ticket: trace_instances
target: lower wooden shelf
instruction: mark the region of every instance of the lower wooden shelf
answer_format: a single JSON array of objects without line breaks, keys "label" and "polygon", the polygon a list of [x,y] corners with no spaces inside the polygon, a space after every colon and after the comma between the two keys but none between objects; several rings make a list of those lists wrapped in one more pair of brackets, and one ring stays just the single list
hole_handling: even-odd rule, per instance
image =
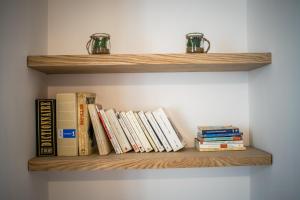
[{"label": "lower wooden shelf", "polygon": [[211,167],[243,166],[270,165],[272,164],[272,155],[263,151],[249,146],[246,151],[233,151],[211,152],[199,152],[192,148],[187,148],[181,151],[168,153],[164,152],[160,153],[136,153],[132,152],[120,155],[112,153],[106,156],[100,156],[96,154],[88,156],[68,157],[37,157],[33,158],[28,161],[28,167],[29,171],[88,171],[99,170],[122,169],[148,169],[171,168],[188,168]]}]

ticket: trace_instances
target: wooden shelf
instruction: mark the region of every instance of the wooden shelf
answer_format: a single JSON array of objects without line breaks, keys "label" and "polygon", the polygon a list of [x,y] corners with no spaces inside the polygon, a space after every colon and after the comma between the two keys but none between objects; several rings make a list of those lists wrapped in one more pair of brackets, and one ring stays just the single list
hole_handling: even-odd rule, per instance
[{"label": "wooden shelf", "polygon": [[192,148],[187,148],[179,152],[161,153],[136,153],[132,152],[120,155],[112,153],[107,156],[100,156],[95,154],[90,156],[66,157],[35,157],[28,161],[28,167],[29,171],[77,171],[100,170],[123,169],[148,169],[171,168],[188,168],[211,167],[243,166],[270,165],[272,164],[272,155],[256,148],[249,147],[244,151],[233,151],[211,152],[199,152]]},{"label": "wooden shelf", "polygon": [[211,53],[207,54],[130,54],[96,55],[68,55],[46,56],[28,56],[27,61],[27,67],[49,74],[63,74],[86,73],[126,73],[157,72],[208,72],[239,71],[247,71],[261,67],[271,63],[271,53]]}]

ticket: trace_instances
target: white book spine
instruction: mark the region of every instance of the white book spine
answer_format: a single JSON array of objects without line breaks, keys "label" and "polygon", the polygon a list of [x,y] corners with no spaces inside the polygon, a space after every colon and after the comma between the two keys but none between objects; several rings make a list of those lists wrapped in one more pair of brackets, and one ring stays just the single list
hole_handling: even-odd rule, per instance
[{"label": "white book spine", "polygon": [[130,143],[131,143],[131,145],[133,148],[135,152],[139,152],[139,149],[137,145],[131,135],[126,125],[125,124],[125,123],[121,117],[120,118],[119,114],[117,114],[117,117],[120,124]]},{"label": "white book spine", "polygon": [[126,115],[128,118],[131,124],[138,136],[142,144],[142,145],[146,152],[149,152],[153,150],[153,149],[150,144],[142,130],[139,125],[136,118],[135,117],[132,111],[130,111],[126,113]]},{"label": "white book spine", "polygon": [[156,116],[161,119],[161,123],[166,129],[166,133],[168,134],[167,138],[169,141],[169,138],[172,142],[169,143],[172,144],[172,147],[174,151],[177,151],[183,148],[184,147],[181,142],[176,132],[162,108],[160,108],[153,112],[156,114],[153,116]]},{"label": "white book spine", "polygon": [[111,143],[116,153],[116,154],[120,154],[123,153],[121,148],[119,144],[113,131],[112,130],[111,126],[107,117],[104,110],[102,108],[101,110],[97,110],[100,114],[108,131],[108,133],[110,136]]},{"label": "white book spine", "polygon": [[162,132],[160,128],[154,118],[151,112],[146,112],[145,114],[150,123],[154,130],[156,134],[162,143],[166,151],[168,152],[172,151],[172,149],[166,138]]},{"label": "white book spine", "polygon": [[163,133],[168,141],[173,150],[174,151],[180,150],[179,149],[177,145],[176,142],[168,129],[165,124],[161,117],[159,116],[158,112],[154,111],[152,113],[157,123],[161,129]]},{"label": "white book spine", "polygon": [[110,122],[112,126],[112,128],[116,135],[118,141],[124,153],[129,151],[133,149],[132,148],[126,136],[119,123],[115,114],[114,110],[110,109],[111,110],[107,110],[106,113]]},{"label": "white book spine", "polygon": [[135,116],[141,128],[148,140],[155,152],[158,152],[158,149],[151,137],[149,133],[145,127],[138,114],[136,113],[134,113]]},{"label": "white book spine", "polygon": [[163,146],[159,140],[151,126],[148,121],[143,111],[140,111],[138,114],[145,127],[149,133],[153,141],[158,149],[159,153],[160,152],[164,151],[164,147]]},{"label": "white book spine", "polygon": [[102,126],[96,109],[96,105],[92,104],[88,104],[88,108],[92,123],[93,128],[97,143],[98,149],[100,155],[106,155],[111,152],[111,147],[109,143],[109,141]]},{"label": "white book spine", "polygon": [[140,152],[144,152],[145,150],[142,145],[130,122],[125,113],[126,112],[121,112],[120,115],[123,120],[125,123],[125,124],[132,136],[132,137],[137,145],[139,149]]}]

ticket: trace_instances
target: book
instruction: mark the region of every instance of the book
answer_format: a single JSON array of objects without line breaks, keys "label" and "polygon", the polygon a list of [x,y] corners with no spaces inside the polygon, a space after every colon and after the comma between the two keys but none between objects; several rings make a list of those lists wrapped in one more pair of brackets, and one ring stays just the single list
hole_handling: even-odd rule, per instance
[{"label": "book", "polygon": [[196,147],[197,150],[200,151],[206,152],[211,151],[239,151],[246,150],[246,147],[242,147],[228,148],[202,148]]},{"label": "book", "polygon": [[145,114],[157,136],[163,145],[166,151],[168,152],[172,151],[172,148],[164,135],[161,130],[159,126],[153,116],[151,112],[149,111],[150,112],[146,112]]},{"label": "book", "polygon": [[196,139],[195,140],[195,141],[197,144],[199,148],[214,148],[212,149],[219,148],[237,148],[244,147],[244,144],[242,143],[231,143],[227,141],[227,142],[225,141],[224,143],[224,141],[220,143],[212,142],[208,142],[204,143]]},{"label": "book", "polygon": [[96,105],[96,109],[101,123],[114,149],[117,155],[123,153],[121,148],[116,138],[116,137],[113,132],[111,126],[107,117],[105,113],[105,112],[100,105]]},{"label": "book", "polygon": [[152,146],[151,145],[148,140],[143,131],[139,125],[137,120],[133,112],[134,111],[129,111],[125,113],[129,121],[138,137],[142,145],[146,152],[149,152],[153,150]]},{"label": "book", "polygon": [[120,112],[120,116],[123,120],[125,123],[125,124],[131,135],[134,140],[134,141],[139,149],[140,152],[145,152],[145,150],[142,145],[137,135],[126,115],[125,112]]},{"label": "book", "polygon": [[96,93],[82,92],[78,92],[77,95],[78,119],[77,117],[78,129],[78,135],[79,151],[79,155],[89,155],[95,151],[95,147],[96,147],[93,130],[91,125],[91,121],[88,110],[88,104],[95,104]]},{"label": "book", "polygon": [[168,119],[166,114],[165,113],[162,108],[160,108],[152,112],[153,115],[159,126],[163,132],[168,141],[171,146],[173,150],[173,151],[177,151],[183,148],[184,147],[181,142],[175,130],[172,125]]},{"label": "book", "polygon": [[103,127],[100,121],[100,119],[97,112],[95,104],[88,104],[88,110],[91,118],[92,124],[94,131],[95,136],[98,148],[99,155],[106,155],[110,153],[111,151],[111,145]]},{"label": "book", "polygon": [[214,134],[201,134],[197,136],[205,138],[220,137],[231,137],[240,136],[243,134],[241,133],[218,133]]},{"label": "book", "polygon": [[121,118],[119,113],[116,113],[118,120],[123,130],[129,141],[135,152],[139,152],[139,148],[135,142],[130,132],[125,123],[123,119]]},{"label": "book", "polygon": [[57,154],[56,128],[56,100],[54,99],[37,99],[35,100],[36,120],[36,147],[37,153],[36,151],[37,156],[56,156]]},{"label": "book", "polygon": [[140,118],[136,112],[134,112],[135,118],[136,118],[139,125],[147,138],[152,147],[155,152],[158,152],[158,149],[151,137],[149,133],[145,127],[143,123]]},{"label": "book", "polygon": [[221,140],[213,141],[209,141],[197,140],[201,143],[199,144],[243,144],[243,140],[229,141],[219,141]]},{"label": "book", "polygon": [[77,98],[76,93],[60,93],[56,94],[56,102],[57,124],[57,155],[60,156],[77,156],[78,154],[78,145],[77,122]]},{"label": "book", "polygon": [[127,152],[131,150],[132,150],[132,148],[123,130],[118,121],[114,110],[112,109],[110,109],[105,112],[110,123],[112,128],[113,132],[114,133],[121,148],[123,153]]},{"label": "book", "polygon": [[238,141],[242,140],[242,137],[241,136],[227,137],[218,137],[204,138],[200,136],[196,137],[198,138],[198,140],[207,142],[212,141]]},{"label": "book", "polygon": [[153,141],[158,149],[159,153],[160,152],[164,151],[164,148],[162,144],[155,133],[148,121],[146,117],[144,112],[143,111],[139,111],[141,112],[138,112],[138,114],[142,122],[149,133]]}]

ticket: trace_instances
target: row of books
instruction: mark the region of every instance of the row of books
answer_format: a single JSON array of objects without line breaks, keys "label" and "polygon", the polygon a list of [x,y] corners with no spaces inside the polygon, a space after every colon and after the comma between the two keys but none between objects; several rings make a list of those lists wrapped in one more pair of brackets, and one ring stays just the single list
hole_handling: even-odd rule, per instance
[{"label": "row of books", "polygon": [[246,149],[244,145],[243,138],[243,134],[240,130],[239,128],[229,125],[231,126],[202,126],[198,127],[197,138],[195,138],[195,146],[197,150],[202,151],[213,151],[234,150],[244,150]]},{"label": "row of books", "polygon": [[37,156],[54,156],[52,155],[64,156],[90,155],[98,148],[99,155],[106,155],[110,153],[112,149],[118,154],[125,153],[132,150],[136,152],[147,152],[178,151],[184,147],[179,133],[170,121],[162,108],[146,112],[141,111],[135,112],[131,111],[123,112],[117,112],[113,109],[108,109],[104,110],[100,105],[95,104],[96,93],[84,93],[60,93],[56,95],[56,99],[36,99],[36,105],[37,143]]}]

